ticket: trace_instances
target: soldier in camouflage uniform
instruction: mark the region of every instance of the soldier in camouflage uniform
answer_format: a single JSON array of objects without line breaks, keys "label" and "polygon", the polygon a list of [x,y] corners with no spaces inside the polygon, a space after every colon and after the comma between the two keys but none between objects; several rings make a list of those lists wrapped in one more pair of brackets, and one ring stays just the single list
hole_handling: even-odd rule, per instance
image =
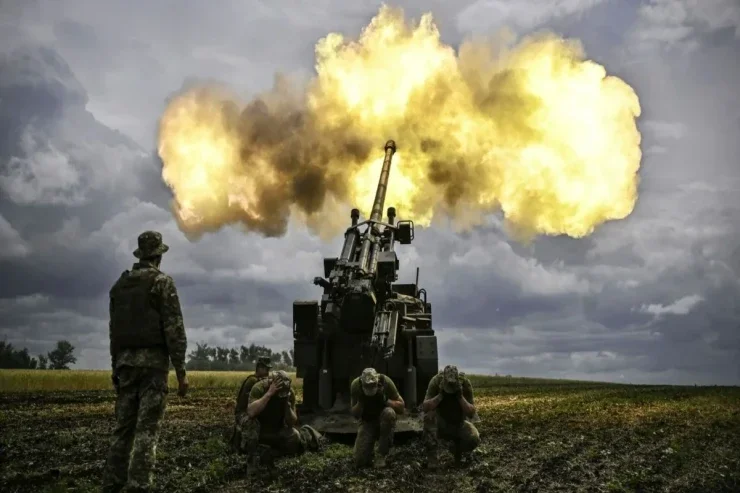
[{"label": "soldier in camouflage uniform", "polygon": [[178,395],[185,396],[188,388],[185,364],[187,341],[178,295],[173,279],[159,270],[162,256],[170,248],[162,242],[161,234],[150,230],[141,234],[134,254],[139,260],[130,271],[124,271],[110,291],[110,320],[109,327],[113,385],[117,393],[115,408],[116,423],[104,472],[103,492],[117,492],[126,487],[126,491],[148,491],[151,485],[160,423],[165,411],[168,388],[169,362],[174,366],[179,384]]},{"label": "soldier in camouflage uniform", "polygon": [[300,428],[296,427],[298,420],[295,404],[296,400],[290,377],[283,371],[270,372],[270,377],[256,382],[250,392],[247,410],[248,419],[242,426],[242,441],[248,460],[250,474],[254,473],[259,461],[259,446],[263,445],[271,451],[270,457],[298,455],[308,450],[318,450],[322,440],[321,435],[314,429],[306,425]]},{"label": "soldier in camouflage uniform", "polygon": [[423,437],[428,456],[429,467],[433,469],[438,466],[438,449],[440,440],[451,441],[456,464],[461,463],[462,455],[473,451],[480,444],[480,436],[478,431],[471,421],[476,414],[472,386],[469,380],[464,374],[459,372],[456,366],[448,365],[430,381],[422,407],[424,414],[424,422]]},{"label": "soldier in camouflage uniform", "polygon": [[392,445],[394,432],[397,419],[396,415],[404,412],[405,403],[392,380],[385,375],[378,373],[374,368],[366,368],[361,375],[353,380],[350,387],[351,401],[351,413],[360,420],[360,423],[354,446],[354,460],[357,467],[369,466],[373,460],[375,442],[378,441],[378,456],[375,462],[375,467],[385,467],[386,459]]},{"label": "soldier in camouflage uniform", "polygon": [[238,393],[235,409],[235,423],[231,441],[231,446],[234,451],[241,452],[245,452],[246,442],[242,430],[248,419],[247,408],[252,387],[259,381],[267,378],[272,367],[270,357],[260,357],[257,361],[255,373],[247,377],[243,382]]}]

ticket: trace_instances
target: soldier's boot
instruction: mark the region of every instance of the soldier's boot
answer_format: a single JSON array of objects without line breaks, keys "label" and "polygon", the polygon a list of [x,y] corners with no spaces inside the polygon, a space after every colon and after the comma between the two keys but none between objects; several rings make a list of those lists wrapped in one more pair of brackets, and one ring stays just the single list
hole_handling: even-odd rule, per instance
[{"label": "soldier's boot", "polygon": [[461,464],[462,460],[462,454],[461,449],[458,442],[456,440],[449,443],[449,450],[450,454],[454,456],[454,464],[457,466]]},{"label": "soldier's boot", "polygon": [[308,425],[303,425],[300,429],[301,434],[305,438],[306,448],[309,451],[318,451],[325,445],[326,439],[322,434],[312,427]]},{"label": "soldier's boot", "polygon": [[121,493],[126,485],[122,483],[111,483],[109,484],[105,484],[102,488],[101,492],[104,493]]},{"label": "soldier's boot", "polygon": [[427,465],[428,469],[433,470],[435,470],[439,468],[439,459],[437,451],[436,450],[427,454]]},{"label": "soldier's boot", "polygon": [[260,457],[258,453],[253,453],[248,456],[247,461],[247,473],[248,477],[253,478],[256,474],[260,466]]},{"label": "soldier's boot", "polygon": [[374,467],[377,468],[385,468],[387,465],[387,456],[378,454],[375,458],[374,461]]},{"label": "soldier's boot", "polygon": [[268,450],[263,453],[260,464],[265,468],[272,469],[275,467],[275,455],[272,450]]},{"label": "soldier's boot", "polygon": [[463,455],[459,447],[455,447],[454,454],[454,462],[456,466],[460,466],[463,462]]}]

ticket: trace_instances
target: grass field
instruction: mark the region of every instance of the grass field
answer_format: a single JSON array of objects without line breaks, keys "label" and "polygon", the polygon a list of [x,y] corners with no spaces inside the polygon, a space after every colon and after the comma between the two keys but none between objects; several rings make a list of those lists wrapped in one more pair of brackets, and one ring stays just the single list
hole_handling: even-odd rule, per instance
[{"label": "grass field", "polygon": [[[333,442],[321,453],[278,461],[278,473],[268,473],[252,481],[245,479],[244,457],[228,454],[223,438],[232,424],[235,393],[244,373],[193,372],[189,375],[192,391],[184,400],[171,394],[158,449],[155,490],[164,492],[193,491],[331,492],[335,491],[452,492],[520,491],[556,492],[644,491],[649,492],[740,492],[740,388],[645,386],[472,376],[479,413],[482,442],[472,463],[457,469],[446,455],[441,472],[426,471],[418,437],[397,438],[388,470],[354,471],[351,466],[351,445]],[[114,394],[110,387],[108,372],[0,371],[0,492],[95,491],[99,483],[112,425]]]},{"label": "grass field", "polygon": [[[111,372],[106,370],[0,370],[0,392],[36,392],[86,390],[112,390]],[[239,386],[249,372],[193,371],[188,373],[189,386],[194,389],[203,388],[227,388],[232,389]],[[171,370],[169,377],[169,385],[171,389],[177,389],[177,382],[174,372]]]}]

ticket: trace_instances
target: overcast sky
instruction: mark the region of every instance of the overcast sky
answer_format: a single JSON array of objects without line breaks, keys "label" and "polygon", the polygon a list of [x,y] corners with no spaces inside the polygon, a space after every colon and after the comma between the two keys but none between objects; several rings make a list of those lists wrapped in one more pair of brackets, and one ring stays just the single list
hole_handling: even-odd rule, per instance
[{"label": "overcast sky", "polygon": [[[254,342],[285,350],[292,345],[292,300],[321,298],[311,280],[322,273],[322,257],[339,254],[340,238],[326,244],[294,224],[284,238],[267,239],[228,229],[190,243],[178,229],[169,209],[170,192],[162,182],[154,150],[156,125],[168,97],[193,79],[218,79],[246,95],[271,87],[275,72],[311,73],[315,41],[332,30],[355,37],[376,12],[380,2],[329,0],[220,1],[7,0],[0,3],[0,336],[36,354],[50,350],[57,339],[68,338],[78,349],[78,368],[108,368],[107,293],[115,279],[132,264],[137,234],[146,229],[160,230],[171,247],[161,267],[175,279],[180,292],[189,341],[232,346]],[[740,20],[738,0],[464,0],[396,1],[413,18],[431,9],[445,41],[456,47],[464,37],[509,27],[521,34],[545,28],[583,41],[587,54],[634,87],[644,110],[638,122],[643,139],[640,195],[634,212],[626,220],[608,223],[586,239],[542,238],[525,247],[508,239],[496,214],[484,226],[464,235],[441,229],[418,230],[414,245],[399,247],[403,281],[412,281],[417,265],[433,306],[442,364],[453,363],[470,372],[587,379],[637,383],[740,384]]]}]

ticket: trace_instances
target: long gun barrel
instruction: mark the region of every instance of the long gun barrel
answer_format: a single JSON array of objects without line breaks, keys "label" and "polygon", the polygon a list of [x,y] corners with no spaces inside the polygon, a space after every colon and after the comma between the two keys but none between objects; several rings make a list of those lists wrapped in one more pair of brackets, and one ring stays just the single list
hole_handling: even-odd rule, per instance
[{"label": "long gun barrel", "polygon": [[370,217],[370,220],[377,222],[382,219],[383,209],[387,190],[389,174],[391,165],[392,158],[396,150],[396,143],[392,140],[388,140],[385,145],[385,156],[373,205]]},{"label": "long gun barrel", "polygon": [[[385,154],[374,202],[369,221],[370,223],[369,227],[375,229],[375,223],[381,222],[387,189],[392,158],[396,150],[396,143],[392,140],[388,140],[385,145]],[[374,273],[378,249],[377,238],[373,235],[367,235],[362,245],[359,260],[359,265],[363,272],[370,274]]]}]

